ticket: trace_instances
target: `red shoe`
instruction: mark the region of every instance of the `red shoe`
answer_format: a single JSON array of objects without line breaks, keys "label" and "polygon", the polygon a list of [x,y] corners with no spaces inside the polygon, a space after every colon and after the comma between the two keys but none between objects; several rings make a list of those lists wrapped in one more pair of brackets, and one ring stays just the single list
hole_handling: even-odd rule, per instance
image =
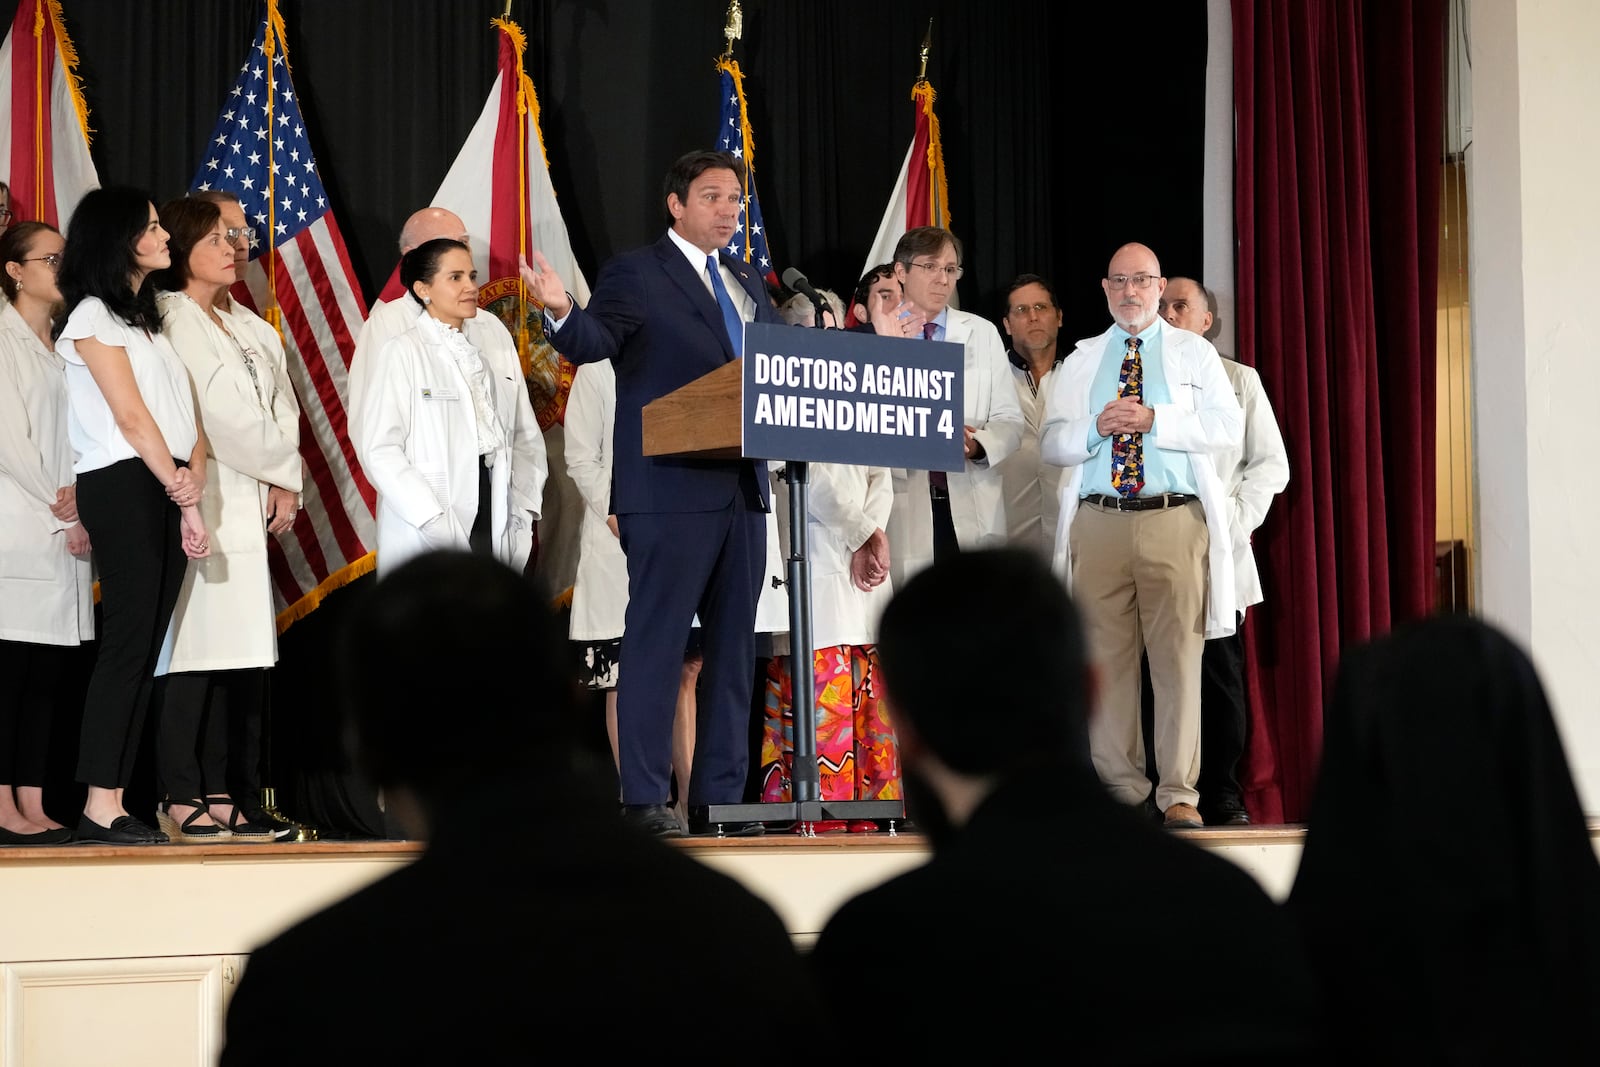
[{"label": "red shoe", "polygon": [[[811,832],[816,835],[843,832],[848,828],[845,820],[819,820],[810,824]],[[795,833],[804,835],[806,822],[796,823]]]},{"label": "red shoe", "polygon": [[850,820],[848,824],[848,831],[851,833],[873,833],[879,830],[878,824],[874,820],[859,819],[854,820]]}]

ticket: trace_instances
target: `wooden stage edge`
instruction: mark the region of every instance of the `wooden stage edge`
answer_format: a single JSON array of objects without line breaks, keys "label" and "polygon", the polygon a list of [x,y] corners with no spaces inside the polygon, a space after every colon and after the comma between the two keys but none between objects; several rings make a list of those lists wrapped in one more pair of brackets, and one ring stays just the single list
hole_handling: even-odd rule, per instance
[{"label": "wooden stage edge", "polygon": [[[18,961],[243,955],[287,926],[412,861],[423,850],[420,842],[387,840],[340,840],[275,844],[182,844],[135,847],[88,845],[0,848],[0,970]],[[773,906],[798,944],[809,944],[839,905],[856,894],[925,862],[931,852],[927,838],[919,833],[809,836],[778,832],[752,838],[689,837],[671,840],[671,845],[739,881]],[[1300,825],[1264,825],[1175,832],[1251,874],[1273,899],[1284,900],[1292,886],[1306,832]],[[1588,820],[1591,837],[1600,851],[1600,817]],[[48,915],[79,917],[73,922],[40,922]],[[139,924],[118,923],[117,915],[141,915]],[[1420,841],[1429,831],[1421,821],[1414,830]],[[1070,849],[1070,827],[1059,838]]]},{"label": "wooden stage edge", "polygon": [[[119,1067],[167,1067],[175,1063],[214,1063],[221,1046],[226,1006],[254,948],[304,917],[407,865],[423,850],[417,841],[342,840],[304,843],[171,845],[134,848],[78,845],[0,850],[0,1064],[105,1063],[104,1034],[116,1034]],[[854,895],[925,862],[931,851],[924,835],[877,833],[804,837],[783,833],[740,839],[683,838],[673,846],[742,883],[774,907],[798,947],[809,947],[835,909]],[[1255,826],[1178,832],[1182,837],[1249,872],[1274,899],[1283,900],[1292,886],[1306,832],[1301,826]],[[1068,827],[1040,842],[1040,848],[1071,848],[1072,830]],[[1600,845],[1600,818],[1589,822],[1592,839]],[[1431,831],[1418,819],[1414,832],[1420,841]],[[538,848],[535,838],[508,847]]]}]

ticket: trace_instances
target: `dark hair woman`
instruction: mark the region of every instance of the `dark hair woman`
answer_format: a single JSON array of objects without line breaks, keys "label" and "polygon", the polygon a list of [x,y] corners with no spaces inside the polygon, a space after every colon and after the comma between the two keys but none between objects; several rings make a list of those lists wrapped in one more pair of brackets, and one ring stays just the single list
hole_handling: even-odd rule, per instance
[{"label": "dark hair woman", "polygon": [[88,192],[72,215],[58,279],[65,305],[56,322],[57,350],[66,362],[70,435],[75,455],[79,515],[95,546],[101,589],[103,631],[85,702],[77,777],[88,786],[86,806],[77,828],[79,839],[116,844],[165,843],[167,836],[128,813],[123,803],[150,701],[156,662],[185,571],[185,557],[202,558],[210,549],[198,506],[205,481],[205,442],[194,408],[188,374],[161,330],[150,274],[169,265],[166,233],[148,196],[133,189],[110,187]]},{"label": "dark hair woman", "polygon": [[378,496],[378,567],[381,576],[413,556],[434,549],[454,547],[491,555],[521,572],[529,556],[547,472],[544,442],[529,400],[514,342],[495,315],[479,315],[477,277],[468,246],[450,239],[434,239],[403,256],[399,276],[417,305],[417,318],[411,329],[389,341],[368,374],[356,449]]},{"label": "dark hair woman", "polygon": [[155,275],[163,330],[189,372],[206,435],[209,489],[201,499],[201,515],[212,537],[210,555],[189,562],[174,616],[171,639],[156,670],[167,675],[156,746],[159,775],[167,800],[160,817],[162,829],[176,841],[207,841],[231,834],[241,841],[270,841],[274,829],[247,818],[227,784],[229,762],[253,754],[229,726],[236,710],[261,707],[265,699],[265,672],[277,659],[275,613],[268,564],[268,535],[286,531],[295,519],[302,480],[298,427],[299,413],[280,346],[272,346],[215,305],[236,279],[238,258],[219,204],[209,199],[183,198],[164,204],[159,215],[169,235],[170,266]]},{"label": "dark hair woman", "polygon": [[47,816],[42,800],[51,718],[69,662],[67,648],[94,637],[88,536],[77,516],[72,458],[67,427],[67,388],[61,358],[54,352],[50,335],[51,315],[61,300],[56,278],[64,242],[58,230],[42,222],[23,222],[0,235],[0,287],[9,302],[0,311],[0,677],[6,680],[0,696],[0,844],[53,844],[71,840],[71,831]]}]

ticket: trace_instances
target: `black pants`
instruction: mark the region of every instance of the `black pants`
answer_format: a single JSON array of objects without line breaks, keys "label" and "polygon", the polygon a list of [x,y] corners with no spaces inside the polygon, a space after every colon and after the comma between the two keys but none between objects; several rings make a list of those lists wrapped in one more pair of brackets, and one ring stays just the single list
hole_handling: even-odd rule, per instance
[{"label": "black pants", "polygon": [[186,565],[180,539],[179,511],[141,459],[133,458],[77,477],[78,514],[93,543],[101,590],[101,634],[99,651],[85,699],[77,778],[87,785],[105,788],[125,788],[130,780],[152,693],[155,663],[178,597]]},{"label": "black pants", "polygon": [[260,669],[175,673],[166,678],[158,724],[156,753],[161,790],[174,802],[183,803],[202,797],[229,794],[243,811],[259,806],[262,715],[265,697],[265,671]]},{"label": "black pants", "polygon": [[478,463],[478,508],[469,535],[469,549],[472,554],[493,557],[494,549],[491,524],[492,520],[492,470],[484,465],[480,456]]},{"label": "black pants", "polygon": [[1238,779],[1238,769],[1247,741],[1248,717],[1243,672],[1242,636],[1237,631],[1229,636],[1207,640],[1204,645],[1201,668],[1201,735],[1202,759],[1198,785],[1202,814],[1206,819],[1219,821],[1228,814],[1244,808],[1243,791]]},{"label": "black pants", "polygon": [[953,521],[950,499],[947,489],[931,488],[931,505],[934,558],[935,563],[951,558],[961,552]]},{"label": "black pants", "polygon": [[0,641],[0,785],[40,787],[44,784],[53,710],[72,647],[13,641]]}]

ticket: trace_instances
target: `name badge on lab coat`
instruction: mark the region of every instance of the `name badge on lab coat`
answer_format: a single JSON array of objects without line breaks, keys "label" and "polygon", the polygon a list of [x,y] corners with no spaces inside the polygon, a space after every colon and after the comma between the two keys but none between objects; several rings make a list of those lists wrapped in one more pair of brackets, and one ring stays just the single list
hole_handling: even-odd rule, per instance
[{"label": "name badge on lab coat", "polygon": [[434,388],[424,387],[420,390],[421,398],[425,400],[456,400],[460,398],[456,390],[448,388],[432,387]]}]

